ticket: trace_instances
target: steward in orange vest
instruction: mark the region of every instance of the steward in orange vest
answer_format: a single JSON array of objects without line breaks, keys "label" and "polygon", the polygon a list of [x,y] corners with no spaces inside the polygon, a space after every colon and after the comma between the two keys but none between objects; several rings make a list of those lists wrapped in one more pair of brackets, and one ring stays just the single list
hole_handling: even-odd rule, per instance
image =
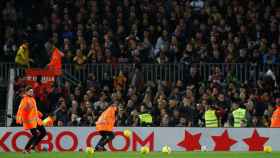
[{"label": "steward in orange vest", "polygon": [[57,70],[57,71],[61,71],[62,65],[62,59],[61,59],[64,55],[65,54],[58,49],[59,48],[54,47],[53,50],[51,59],[49,64],[47,65],[48,69]]},{"label": "steward in orange vest", "polygon": [[43,116],[41,112],[39,110],[38,112],[36,101],[34,97],[33,98],[34,92],[31,86],[27,86],[25,89],[25,95],[22,99],[19,106],[16,117],[16,123],[18,124],[22,124],[24,129],[26,130],[30,130],[32,134],[32,136],[26,145],[24,151],[22,152],[27,153],[31,152],[30,151],[30,150],[34,150],[35,148],[38,144],[43,138],[46,134],[46,132],[45,128],[42,123],[41,117]]},{"label": "steward in orange vest", "polygon": [[105,147],[104,146],[115,137],[115,135],[112,131],[116,121],[116,117],[118,109],[116,104],[112,104],[101,114],[96,123],[96,129],[102,137],[99,141],[95,148],[98,151],[106,151]]},{"label": "steward in orange vest", "polygon": [[279,129],[280,125],[280,99],[276,99],[276,103],[277,105],[275,110],[272,115],[271,119],[271,123],[270,127],[278,127]]}]

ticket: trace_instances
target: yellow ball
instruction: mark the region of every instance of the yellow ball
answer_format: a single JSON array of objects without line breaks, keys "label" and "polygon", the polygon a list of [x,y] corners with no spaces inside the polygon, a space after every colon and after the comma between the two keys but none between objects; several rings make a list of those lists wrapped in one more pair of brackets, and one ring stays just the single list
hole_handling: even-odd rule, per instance
[{"label": "yellow ball", "polygon": [[168,146],[166,145],[162,147],[162,152],[165,153],[170,154],[171,152],[171,148]]},{"label": "yellow ball", "polygon": [[264,146],[264,152],[269,153],[273,152],[272,151],[272,147],[270,146]]},{"label": "yellow ball", "polygon": [[123,131],[123,134],[124,136],[129,138],[130,136],[131,138],[132,132],[128,129],[127,129]]},{"label": "yellow ball", "polygon": [[89,154],[94,154],[94,148],[90,147],[87,147],[85,150],[86,153]]},{"label": "yellow ball", "polygon": [[150,151],[150,149],[146,146],[142,147],[141,146],[140,152],[143,154],[148,154]]}]

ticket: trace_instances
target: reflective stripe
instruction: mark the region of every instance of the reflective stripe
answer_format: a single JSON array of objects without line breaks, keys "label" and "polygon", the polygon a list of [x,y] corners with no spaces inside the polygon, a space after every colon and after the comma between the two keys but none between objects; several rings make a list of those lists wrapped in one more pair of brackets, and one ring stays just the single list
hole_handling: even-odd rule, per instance
[{"label": "reflective stripe", "polygon": [[237,109],[232,112],[234,119],[234,127],[241,127],[241,121],[247,119],[245,118],[246,114],[246,110],[241,108],[239,108]]},{"label": "reflective stripe", "polygon": [[212,120],[207,120],[206,124],[216,124],[217,122],[217,120],[214,120],[210,121]]},{"label": "reflective stripe", "polygon": [[217,127],[217,125],[215,124],[211,125],[207,125],[206,127]]},{"label": "reflective stripe", "polygon": [[33,118],[35,119],[25,120],[24,119],[23,123],[31,123],[35,121],[37,122],[39,120],[37,118]]},{"label": "reflective stripe", "polygon": [[273,116],[270,118],[280,120],[280,116]]},{"label": "reflective stripe", "polygon": [[209,119],[206,120],[210,122],[211,121],[215,121],[216,122],[218,120],[214,119],[211,120]]},{"label": "reflective stripe", "polygon": [[212,122],[214,123],[206,123],[206,125],[216,125],[216,122]]},{"label": "reflective stripe", "polygon": [[204,115],[205,119],[205,123],[206,127],[218,127],[218,120],[217,118],[214,110],[207,110]]},{"label": "reflective stripe", "polygon": [[152,118],[151,114],[145,113],[147,114],[143,114],[139,115],[140,121],[140,122],[151,123],[152,123]]}]

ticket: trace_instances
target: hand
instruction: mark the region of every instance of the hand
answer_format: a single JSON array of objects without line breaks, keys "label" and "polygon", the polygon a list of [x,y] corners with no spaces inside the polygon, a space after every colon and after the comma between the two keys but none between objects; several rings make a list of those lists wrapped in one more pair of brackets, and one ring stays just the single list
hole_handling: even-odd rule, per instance
[{"label": "hand", "polygon": [[20,119],[16,119],[16,124],[22,124],[22,120]]},{"label": "hand", "polygon": [[41,118],[43,117],[43,115],[39,110],[38,112],[38,117]]}]

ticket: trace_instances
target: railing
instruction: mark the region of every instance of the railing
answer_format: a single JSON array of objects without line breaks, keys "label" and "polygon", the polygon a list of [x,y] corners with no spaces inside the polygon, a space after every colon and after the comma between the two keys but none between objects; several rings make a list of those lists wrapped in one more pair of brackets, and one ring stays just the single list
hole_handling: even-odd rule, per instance
[{"label": "railing", "polygon": [[[69,74],[75,76],[78,80],[82,81],[86,81],[87,77],[88,79],[89,74],[94,74],[99,81],[103,80],[107,77],[112,78],[117,75],[118,75],[120,71],[121,71],[128,76],[129,76],[136,70],[136,66],[133,64],[119,64],[115,65],[109,64],[90,64],[86,65],[82,68],[78,69],[75,69],[74,65],[70,64],[64,65],[63,66],[63,70]],[[140,71],[143,75],[143,79],[146,80],[172,80],[183,79],[184,68],[182,64],[166,64],[162,65],[156,64],[143,64],[141,65],[140,66]]]},{"label": "railing", "polygon": [[[0,109],[0,127],[2,127],[7,126],[6,122],[7,116],[6,118],[7,115],[5,114],[7,114],[5,109]],[[0,105],[3,106],[5,105]]]},{"label": "railing", "polygon": [[15,67],[15,64],[13,63],[2,63],[4,62],[0,63],[0,82],[7,81],[9,80],[9,71],[10,69]]},{"label": "railing", "polygon": [[[279,77],[280,71],[280,64],[268,65],[256,65],[239,63],[231,64],[222,63],[222,64],[205,63],[203,64],[191,64],[199,69],[197,70],[201,77],[201,79],[205,81],[208,80],[210,75],[212,75],[216,67],[220,68],[222,76],[226,77],[230,75],[234,76],[237,80],[242,82],[247,81],[255,81],[261,78],[263,73],[265,73],[270,68],[278,78]],[[118,74],[121,71],[128,76],[132,75],[136,68],[135,64],[118,64],[114,65],[110,64],[88,64],[83,67],[78,69],[72,64],[63,64],[63,71],[72,77],[72,80],[80,81],[85,82],[90,74],[94,74],[99,81],[103,80],[107,77],[112,78]],[[140,71],[145,81],[152,80],[169,80],[174,81],[179,79],[182,80],[187,79],[188,75],[190,72],[190,65],[180,64],[140,64]],[[0,63],[0,82],[2,78],[2,80],[7,81],[9,77],[9,68],[15,68],[15,65],[11,63]],[[16,76],[24,75],[24,69],[16,68]]]},{"label": "railing", "polygon": [[[270,69],[274,72],[274,74],[278,77],[280,73],[280,65],[255,65],[239,63],[231,64],[221,63],[223,64],[205,63],[203,64],[192,64],[192,66],[196,67],[199,74],[202,80],[207,81],[211,75],[213,75],[216,68],[219,67],[222,77],[229,77],[230,75],[240,82],[250,81],[251,82],[255,82],[262,77],[265,72]],[[137,67],[133,64],[119,64],[115,65],[107,64],[89,64],[84,67],[80,69],[75,69],[73,65],[64,65],[63,67],[64,71],[76,77],[79,81],[84,81],[88,78],[89,74],[94,74],[99,81],[104,79],[106,75],[110,78],[117,75],[121,71],[130,77]],[[169,80],[174,81],[178,80],[183,80],[187,79],[188,75],[190,74],[190,70],[191,66],[183,64],[141,64],[139,67],[145,81],[165,80]]]}]

